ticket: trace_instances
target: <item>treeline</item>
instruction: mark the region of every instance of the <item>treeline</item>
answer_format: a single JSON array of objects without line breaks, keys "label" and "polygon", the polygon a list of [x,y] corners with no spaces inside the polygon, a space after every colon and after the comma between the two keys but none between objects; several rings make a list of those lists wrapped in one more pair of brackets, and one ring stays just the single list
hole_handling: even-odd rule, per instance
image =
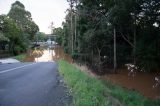
[{"label": "treeline", "polygon": [[139,66],[145,71],[157,71],[160,67],[160,26],[159,28],[160,20],[160,0],[68,0],[70,7],[66,12],[67,13],[60,36],[60,40],[59,40],[65,51],[73,56],[75,60],[81,62],[85,63],[96,71],[102,73],[108,70],[103,69],[115,69],[124,66],[125,63],[133,63]]},{"label": "treeline", "polygon": [[0,49],[5,50],[7,49],[8,50],[13,54],[15,55],[26,51],[30,44],[30,43],[34,38],[34,36],[39,30],[38,26],[35,23],[32,19],[31,14],[29,11],[25,10],[25,6],[21,3],[19,1],[15,1],[17,2],[13,3],[9,12],[7,15],[2,14],[1,16],[0,14]]}]

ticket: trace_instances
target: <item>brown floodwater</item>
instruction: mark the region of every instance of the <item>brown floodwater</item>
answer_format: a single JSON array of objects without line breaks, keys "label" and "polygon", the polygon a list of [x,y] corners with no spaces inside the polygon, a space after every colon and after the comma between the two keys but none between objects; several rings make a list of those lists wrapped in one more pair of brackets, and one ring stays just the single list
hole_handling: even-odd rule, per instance
[{"label": "brown floodwater", "polygon": [[[155,83],[154,79],[155,75],[156,74],[142,73],[137,73],[135,77],[130,77],[128,76],[128,72],[126,69],[122,69],[117,71],[120,73],[116,74],[108,74],[101,77],[105,80],[109,80],[113,83],[117,84],[121,86],[131,90],[135,90],[139,92],[143,95],[150,98],[154,99],[155,98],[160,98],[160,87],[154,88],[152,87]],[[36,48],[32,50],[28,50],[27,54],[27,58],[24,60],[27,62],[43,62],[56,61],[60,59],[63,59],[69,62],[69,63],[73,63],[73,61],[70,55],[66,54],[60,46],[55,46],[51,48],[44,47]]]},{"label": "brown floodwater", "polygon": [[121,86],[131,90],[135,90],[139,92],[143,95],[149,98],[153,99],[160,98],[160,86],[158,86],[155,88],[153,88],[153,85],[155,85],[155,81],[154,79],[157,74],[155,73],[151,73],[137,72],[135,76],[135,77],[128,76],[128,72],[127,69],[119,69],[118,72],[118,74],[108,74],[102,77],[104,80],[108,80],[115,84],[117,84]]},{"label": "brown floodwater", "polygon": [[60,59],[63,59],[71,63],[73,61],[70,55],[67,54],[63,52],[63,49],[59,46],[54,46],[50,48],[45,47],[41,47],[35,48],[32,50],[28,50],[27,52],[27,56],[25,60],[23,61],[28,62],[43,62],[56,61]]}]

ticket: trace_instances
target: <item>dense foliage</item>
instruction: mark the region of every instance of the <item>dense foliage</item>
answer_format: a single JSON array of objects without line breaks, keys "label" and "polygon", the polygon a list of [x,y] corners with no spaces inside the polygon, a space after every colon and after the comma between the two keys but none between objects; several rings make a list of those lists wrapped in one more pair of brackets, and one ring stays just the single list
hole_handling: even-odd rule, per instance
[{"label": "dense foliage", "polygon": [[32,40],[35,34],[39,29],[37,25],[36,25],[32,19],[31,14],[29,11],[26,11],[24,5],[18,1],[16,1],[16,2],[12,4],[11,8],[8,14],[9,17],[13,19],[16,24],[21,28],[24,33],[28,35],[27,37],[31,40]]},{"label": "dense foliage", "polygon": [[62,45],[63,33],[64,35],[63,30],[61,27],[57,27],[59,28],[54,28],[52,32],[55,37],[54,40],[60,44],[58,45]]},{"label": "dense foliage", "polygon": [[4,43],[4,45],[8,43],[8,47],[9,46],[8,48],[10,52],[11,51],[14,55],[14,53],[16,54],[23,51],[25,47],[25,45],[23,41],[23,37],[21,29],[20,29],[12,19],[5,15],[1,15],[0,17],[1,23],[2,21],[1,26],[1,32],[6,39],[7,39],[9,40],[1,41],[1,47]]},{"label": "dense foliage", "polygon": [[[35,34],[36,34],[39,29],[37,25],[34,22],[31,17],[31,13],[30,12],[25,10],[25,6],[21,3],[19,1],[15,1],[17,2],[13,3],[9,12],[8,15],[0,15],[0,31],[1,35],[0,39],[1,47],[0,49],[8,49],[11,53],[16,54],[18,54],[22,52],[26,51],[26,50],[30,44],[30,43],[33,39]],[[8,48],[5,47],[8,45]]]},{"label": "dense foliage", "polygon": [[131,62],[137,65],[142,68],[146,71],[153,71],[157,70],[160,66],[160,26],[159,28],[160,20],[160,0],[68,0],[70,7],[67,11],[66,18],[65,22],[63,24],[63,28],[60,41],[66,52],[71,54],[77,61],[82,62],[87,64],[96,71],[101,72],[108,71],[103,69],[105,66],[105,69],[109,68],[113,68],[113,64],[117,63],[117,67],[124,66],[125,63]]},{"label": "dense foliage", "polygon": [[35,35],[33,40],[35,41],[33,42],[42,42],[47,41],[48,37],[44,34],[46,33],[41,32],[37,32]]}]

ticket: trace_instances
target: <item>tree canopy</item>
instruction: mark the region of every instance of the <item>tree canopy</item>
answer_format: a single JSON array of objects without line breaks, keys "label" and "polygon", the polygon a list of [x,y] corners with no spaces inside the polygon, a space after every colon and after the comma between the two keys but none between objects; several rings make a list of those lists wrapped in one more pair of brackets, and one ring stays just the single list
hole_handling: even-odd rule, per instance
[{"label": "tree canopy", "polygon": [[[76,58],[77,61],[82,61],[95,69],[93,70],[106,71],[102,69],[96,69],[96,67],[102,67],[112,68],[114,61],[114,41],[114,33],[116,36],[116,55],[118,67],[122,67],[124,64],[129,62],[137,64],[140,67],[147,71],[156,70],[160,65],[160,31],[159,27],[160,17],[159,18],[160,12],[160,1],[156,0],[97,0],[68,0],[70,6],[67,11],[66,18],[65,22],[63,22],[63,34],[61,42],[66,52],[72,54],[77,55]],[[72,52],[72,44],[74,49]],[[115,33],[113,32],[115,28]]]},{"label": "tree canopy", "polygon": [[17,2],[13,3],[9,12],[8,15],[0,15],[0,40],[1,44],[0,46],[4,46],[1,48],[5,48],[6,43],[8,43],[8,48],[10,52],[14,54],[18,54],[22,52],[26,51],[30,44],[30,43],[33,39],[35,35],[39,30],[38,26],[36,25],[32,19],[31,14],[30,12],[25,10],[25,6],[21,3],[19,1],[15,1]]},{"label": "tree canopy", "polygon": [[17,25],[21,28],[23,32],[28,34],[29,36],[29,38],[30,40],[34,38],[35,33],[39,31],[39,28],[38,27],[32,19],[31,14],[29,11],[25,10],[25,6],[21,3],[18,1],[16,1],[16,2],[12,4],[11,8],[8,14],[9,17],[13,19],[16,24],[17,22]]}]

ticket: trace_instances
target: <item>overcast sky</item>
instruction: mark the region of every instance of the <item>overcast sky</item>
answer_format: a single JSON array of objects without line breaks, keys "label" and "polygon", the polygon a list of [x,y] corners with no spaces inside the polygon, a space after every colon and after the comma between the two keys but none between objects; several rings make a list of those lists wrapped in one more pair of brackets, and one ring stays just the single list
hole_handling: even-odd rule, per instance
[{"label": "overcast sky", "polygon": [[[17,0],[19,1],[24,4],[26,10],[30,12],[31,12],[32,16],[32,17],[35,22],[39,27],[41,32],[49,33],[51,32],[49,28],[48,28],[52,21],[53,21],[55,27],[61,27],[62,21],[64,21],[65,16],[65,12],[68,7],[68,5],[67,0]],[[11,7],[11,4],[15,2],[16,0],[0,0],[0,14],[7,14],[9,11]]]}]

